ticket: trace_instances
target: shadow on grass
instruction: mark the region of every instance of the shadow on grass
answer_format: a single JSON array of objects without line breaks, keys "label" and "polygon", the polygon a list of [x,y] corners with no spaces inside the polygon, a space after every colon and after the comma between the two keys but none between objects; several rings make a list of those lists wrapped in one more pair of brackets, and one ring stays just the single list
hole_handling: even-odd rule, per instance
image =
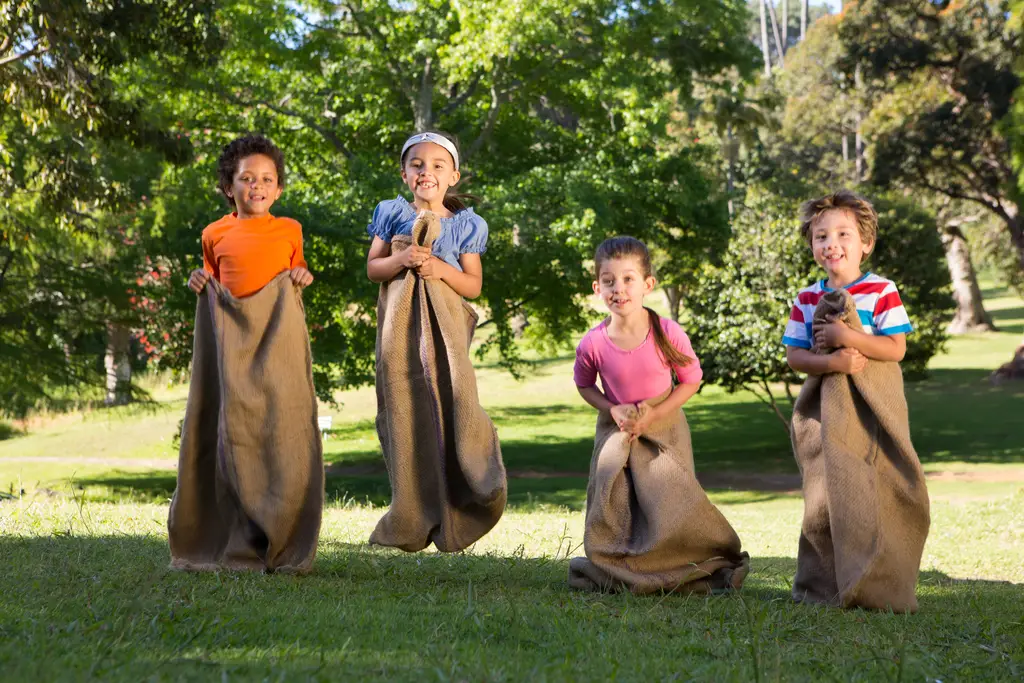
[{"label": "shadow on grass", "polygon": [[[136,473],[118,471],[86,479],[75,479],[75,490],[84,491],[87,499],[99,502],[119,502],[123,501],[157,503],[167,503],[173,495],[177,478],[173,471],[152,470]],[[558,507],[581,511],[585,503],[587,477],[545,477],[541,478],[510,478],[509,483],[509,507],[531,509],[546,507]],[[371,504],[377,506],[388,506],[392,496],[386,473],[360,475],[328,475],[326,479],[326,500],[328,504]]]},{"label": "shadow on grass", "polygon": [[[447,584],[464,587],[470,582],[486,589],[488,582],[508,588],[552,588],[569,592],[566,580],[569,557],[583,555],[582,547],[565,543],[555,556],[529,557],[519,548],[501,554],[464,552],[441,553],[432,547],[415,553],[357,543],[321,539],[313,572],[309,577],[267,576],[252,572],[222,572],[222,576],[246,577],[267,584],[282,582],[293,586],[319,579],[341,579],[350,583],[378,584],[385,578],[384,592],[416,592],[420,587],[437,588]],[[0,553],[13,561],[0,580],[0,584],[19,584],[25,591],[6,592],[9,604],[47,601],[41,596],[30,596],[33,591],[46,591],[49,586],[67,582],[72,590],[78,591],[79,576],[93,576],[96,581],[117,580],[124,572],[134,577],[133,585],[148,572],[219,584],[212,573],[188,573],[169,570],[169,549],[165,537],[156,535],[75,535],[70,533],[42,536],[0,536]],[[788,598],[797,565],[794,557],[754,555],[742,594],[767,599]],[[946,590],[1008,589],[1018,592],[1021,586],[1010,581],[954,578],[939,570],[922,570],[918,586]],[[48,572],[68,569],[70,563],[75,563],[73,575],[49,576]],[[114,584],[130,593],[135,586]],[[1016,593],[1017,600],[1024,600],[1024,593]]]},{"label": "shadow on grass", "polygon": [[25,435],[23,431],[18,429],[9,423],[4,421],[0,421],[0,441],[3,441]]},{"label": "shadow on grass", "polygon": [[[84,491],[87,499],[99,502],[122,502],[168,503],[174,492],[176,477],[173,471],[152,470],[145,472],[115,472],[86,479],[76,479],[73,484],[77,492]],[[587,476],[511,476],[508,481],[508,507],[521,510],[559,508],[581,512],[585,507],[587,484]],[[786,479],[767,477],[759,483],[755,474],[727,485],[721,478],[709,476],[708,493],[716,504],[737,505],[767,502],[798,495],[799,482]],[[386,471],[373,474],[327,475],[325,486],[327,504],[370,504],[376,506],[390,505],[391,491]]]},{"label": "shadow on grass", "polygon": [[923,464],[957,461],[984,463],[1024,463],[1024,437],[1020,430],[1020,408],[1024,399],[1024,383],[1009,383],[996,387],[987,382],[988,371],[965,369],[940,369],[931,371],[929,378],[920,382],[907,384],[906,390],[910,411],[912,439]]},{"label": "shadow on grass", "polygon": [[[992,387],[984,370],[937,369],[924,381],[907,384],[912,436],[923,465],[962,461],[978,463],[1024,463],[1024,440],[1019,429],[1019,408],[1024,398],[1024,383]],[[771,413],[758,403],[702,403],[688,410],[698,476],[705,472],[707,487],[718,494],[716,502],[758,502],[788,494],[800,485],[790,479],[796,472],[788,438]],[[494,411],[497,421],[517,425],[519,435],[527,432],[528,439],[505,440],[502,444],[503,457],[510,473],[509,502],[512,507],[558,506],[576,510],[583,507],[593,442],[591,437],[566,438],[562,423],[576,416],[594,419],[588,408],[559,404],[551,406],[505,407]],[[371,449],[324,455],[328,463],[327,494],[329,501],[352,501],[386,505],[390,499],[388,482],[377,444]],[[99,499],[165,501],[174,493],[175,473],[157,470],[138,474],[118,472],[76,481],[81,487],[100,487]],[[337,431],[338,435],[360,432],[362,438],[371,423],[364,421]],[[711,476],[731,472],[724,480]]]}]

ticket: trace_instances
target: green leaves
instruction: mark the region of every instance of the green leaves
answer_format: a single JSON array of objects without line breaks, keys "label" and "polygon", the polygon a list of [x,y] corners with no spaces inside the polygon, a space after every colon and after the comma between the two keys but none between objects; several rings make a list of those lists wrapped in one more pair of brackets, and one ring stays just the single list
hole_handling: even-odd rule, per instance
[{"label": "green leaves", "polygon": [[[671,251],[676,269],[689,269],[724,244],[727,233],[723,200],[703,171],[702,150],[665,154],[670,91],[688,89],[677,74],[716,71],[718,62],[743,61],[742,16],[739,4],[698,1],[633,5],[600,1],[569,6],[534,0],[509,3],[436,1],[406,5],[371,0],[347,3],[272,3],[255,22],[241,4],[229,6],[245,16],[223,27],[230,39],[216,68],[196,70],[187,89],[162,92],[160,81],[137,77],[160,103],[165,117],[177,121],[206,165],[235,132],[260,129],[286,150],[290,181],[277,210],[304,223],[308,257],[318,281],[306,294],[320,392],[326,399],[337,386],[363,383],[371,378],[375,288],[365,278],[366,225],[376,203],[402,192],[397,155],[403,139],[417,127],[441,127],[459,136],[464,161],[462,189],[483,198],[475,207],[491,227],[480,304],[485,310],[481,334],[488,337],[482,351],[497,350],[502,366],[515,370],[521,350],[512,321],[526,315],[528,342],[546,348],[570,343],[589,322],[579,305],[592,277],[584,266],[597,243],[610,234],[631,233]],[[201,186],[178,194],[173,174],[162,191],[178,197],[161,230],[168,242],[155,248],[182,265],[199,253],[183,239],[199,237],[193,211]],[[693,41],[669,50],[668,43],[684,35]]]},{"label": "green leaves", "polygon": [[[697,349],[707,349],[701,356],[706,382],[722,385],[728,390],[748,389],[771,396],[770,384],[778,382],[789,384],[799,380],[786,362],[782,337],[797,291],[821,277],[820,269],[813,263],[809,246],[800,238],[797,214],[800,201],[757,186],[749,188],[746,200],[738,209],[730,245],[721,265],[705,267],[685,302],[690,313],[688,331]],[[941,351],[948,336],[944,331],[954,307],[942,244],[933,217],[910,202],[882,197],[874,202],[879,214],[879,241],[864,268],[895,281],[915,329],[907,338],[907,353],[902,366],[907,377],[923,377],[929,360]]]}]

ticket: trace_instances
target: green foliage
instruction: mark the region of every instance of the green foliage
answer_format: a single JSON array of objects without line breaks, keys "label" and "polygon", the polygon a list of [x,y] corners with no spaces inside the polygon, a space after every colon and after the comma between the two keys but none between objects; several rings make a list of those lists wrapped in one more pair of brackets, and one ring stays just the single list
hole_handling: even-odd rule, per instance
[{"label": "green foliage", "polygon": [[[527,338],[546,348],[567,344],[586,324],[578,305],[591,280],[583,265],[600,239],[616,233],[632,233],[671,253],[672,259],[687,268],[704,260],[727,236],[723,198],[703,171],[705,150],[664,151],[671,92],[687,93],[691,81],[733,64],[749,71],[753,52],[742,36],[743,4],[700,1],[637,6],[595,1],[571,7],[536,0],[518,3],[357,3],[345,11],[315,3],[278,2],[256,9],[245,3],[231,4],[223,30],[229,39],[215,67],[194,70],[187,88],[166,90],[159,69],[137,67],[125,80],[156,101],[162,117],[195,147],[195,171],[165,173],[156,196],[158,237],[151,247],[172,269],[174,287],[199,260],[199,231],[222,211],[213,208],[212,163],[222,145],[243,130],[264,131],[286,151],[289,183],[275,212],[303,222],[308,260],[317,279],[306,295],[318,391],[327,400],[337,387],[371,380],[376,287],[365,278],[366,226],[375,204],[402,192],[396,155],[405,136],[417,127],[442,127],[462,140],[463,189],[482,198],[475,208],[490,224],[490,242],[484,261],[482,353],[497,349],[501,364],[515,372],[523,345],[514,343],[512,320],[523,313],[530,322]],[[167,291],[157,326],[181,331],[157,349],[164,364],[184,370],[188,364],[187,333],[195,302]]]},{"label": "green foliage", "polygon": [[842,157],[842,136],[853,136],[857,128],[857,111],[864,109],[869,98],[862,88],[856,88],[853,73],[845,71],[841,63],[844,53],[839,34],[840,17],[828,16],[814,23],[803,40],[787,54],[786,68],[774,79],[784,104],[779,113],[780,133],[769,141],[771,157],[785,172],[798,174],[803,182],[812,181],[822,187],[837,187],[856,183],[854,161]]},{"label": "green foliage", "polygon": [[689,318],[688,330],[696,349],[706,349],[701,356],[705,382],[721,385],[731,392],[748,388],[765,400],[772,401],[768,383],[776,382],[794,383],[798,377],[786,364],[781,338],[796,292],[807,284],[814,265],[808,248],[800,238],[796,218],[796,203],[755,185],[748,189],[745,201],[737,207],[730,244],[720,265],[705,267],[686,302]]},{"label": "green foliage", "polygon": [[[820,269],[814,264],[809,247],[799,236],[797,213],[800,200],[781,195],[764,188],[751,187],[734,220],[732,241],[720,266],[706,266],[686,303],[690,316],[688,329],[696,348],[709,350],[702,355],[706,382],[720,385],[731,391],[750,389],[788,420],[777,408],[770,383],[781,382],[788,385],[798,380],[786,362],[782,336],[797,291],[821,277]],[[908,202],[881,198],[874,201],[880,217],[878,245],[864,268],[895,281],[916,330],[907,339],[907,353],[902,365],[908,378],[922,378],[929,360],[941,351],[947,338],[945,327],[953,308],[948,272],[934,217]]]},{"label": "green foliage", "polygon": [[901,366],[907,379],[920,379],[926,375],[926,368],[930,359],[944,350],[948,336],[945,330],[955,307],[945,255],[934,216],[910,201],[881,196],[872,199],[879,216],[879,234],[877,244],[865,266],[878,274],[895,281],[915,331],[907,336],[907,351]]},{"label": "green foliage", "polygon": [[0,99],[0,412],[21,415],[41,401],[72,395],[81,386],[100,384],[106,325],[135,323],[140,319],[129,290],[144,264],[143,227],[137,220],[151,181],[164,160],[181,161],[190,155],[187,142],[167,132],[147,113],[145,100],[116,84],[117,73],[158,51],[169,75],[186,65],[206,63],[218,43],[212,28],[213,2],[3,2],[0,6],[0,80],[5,84]]},{"label": "green foliage", "polygon": [[[1020,194],[1024,196],[1024,55],[1019,52],[1015,64],[1015,70],[1020,83],[1014,99],[1010,123],[1010,137],[1013,147],[1013,161],[1017,176],[1017,187]],[[1014,0],[1010,5],[1012,13],[1010,20],[1010,29],[1020,35],[1024,34],[1024,0]]]},{"label": "green foliage", "polygon": [[1017,251],[1020,268],[1024,270],[1024,220],[1020,215],[1021,195],[1010,163],[1012,140],[1017,134],[1008,117],[1020,79],[1014,72],[1014,59],[1020,54],[1021,32],[1008,23],[1008,3],[979,0],[933,2],[864,0],[846,12],[839,28],[847,74],[858,65],[889,94],[874,105],[863,131],[872,141],[871,181],[885,188],[899,183],[981,205],[1004,222]]}]

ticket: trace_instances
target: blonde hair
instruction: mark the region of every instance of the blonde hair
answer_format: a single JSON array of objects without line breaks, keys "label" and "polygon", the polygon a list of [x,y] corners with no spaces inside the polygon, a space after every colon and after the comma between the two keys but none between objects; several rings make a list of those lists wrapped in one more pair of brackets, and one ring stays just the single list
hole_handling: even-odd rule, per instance
[{"label": "blonde hair", "polygon": [[878,226],[878,215],[872,204],[867,199],[852,191],[844,189],[831,194],[805,202],[800,206],[801,235],[806,242],[811,243],[813,228],[822,215],[830,211],[837,210],[847,211],[854,217],[862,241],[866,244],[874,244],[877,238]]}]

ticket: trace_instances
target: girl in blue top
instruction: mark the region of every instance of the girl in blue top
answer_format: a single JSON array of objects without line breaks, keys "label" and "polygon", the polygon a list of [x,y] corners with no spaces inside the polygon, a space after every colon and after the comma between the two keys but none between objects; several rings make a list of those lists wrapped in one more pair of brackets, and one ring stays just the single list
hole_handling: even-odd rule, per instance
[{"label": "girl in blue top", "polygon": [[[403,197],[379,202],[367,230],[373,239],[368,255],[367,273],[370,280],[381,283],[390,281],[404,269],[413,269],[425,280],[441,280],[466,299],[473,299],[480,295],[482,284],[481,254],[486,250],[488,231],[486,222],[451,192],[460,179],[458,148],[453,140],[444,133],[424,132],[413,136],[406,141],[401,154],[401,177],[411,191],[414,199],[411,204]],[[442,228],[440,237],[434,241],[432,250],[418,245],[392,254],[391,242],[394,235],[410,235],[415,217],[424,209],[441,217]]]},{"label": "girl in blue top", "polygon": [[471,546],[500,520],[507,498],[507,481],[495,427],[479,402],[469,348],[478,315],[465,301],[480,295],[482,282],[481,253],[486,249],[487,224],[451,192],[460,179],[460,156],[454,141],[441,133],[426,132],[415,135],[405,142],[401,154],[401,177],[413,194],[412,204],[402,197],[378,203],[367,231],[373,237],[367,260],[367,275],[382,286],[378,297],[376,358],[377,428],[392,490],[391,505],[370,536],[370,543],[415,552],[433,543],[442,552],[456,552]]}]

